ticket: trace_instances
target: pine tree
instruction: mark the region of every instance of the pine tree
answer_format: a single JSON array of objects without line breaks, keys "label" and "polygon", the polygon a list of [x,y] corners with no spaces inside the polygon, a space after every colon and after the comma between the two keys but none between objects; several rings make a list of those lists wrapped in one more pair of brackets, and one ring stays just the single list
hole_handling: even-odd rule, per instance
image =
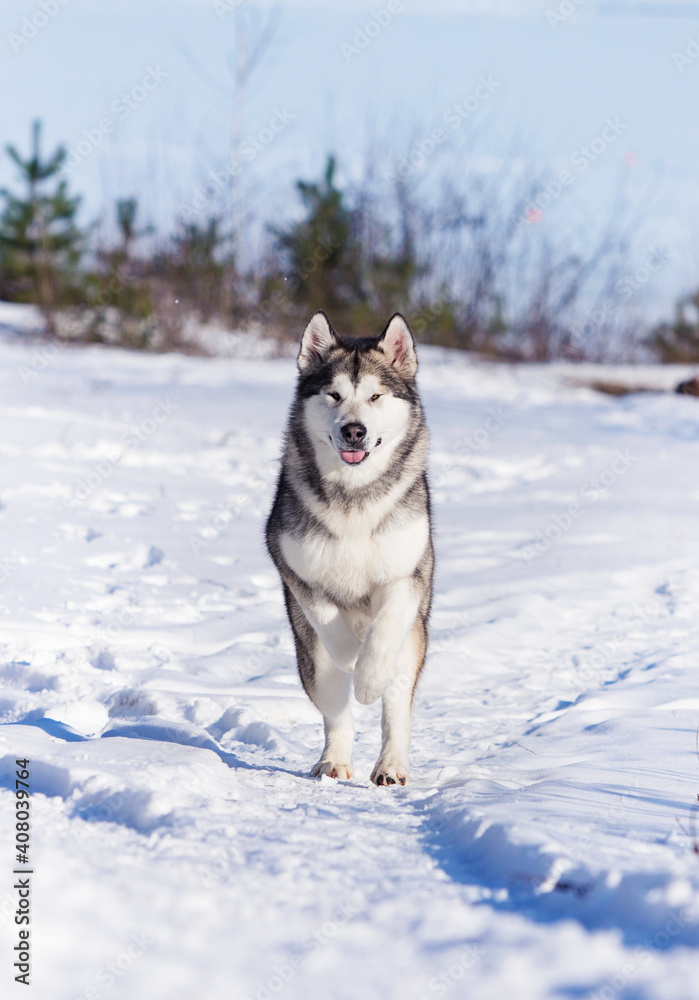
[{"label": "pine tree", "polygon": [[150,316],[152,309],[148,287],[142,280],[143,266],[134,253],[134,243],[139,237],[153,233],[152,227],[137,229],[138,202],[135,197],[117,200],[115,206],[116,219],[120,237],[119,243],[109,249],[97,250],[97,258],[101,266],[101,271],[97,297],[98,304],[116,307],[119,312],[120,340],[124,334],[123,323],[133,326],[133,321],[143,321]]},{"label": "pine tree", "polygon": [[366,188],[348,204],[347,192],[338,186],[336,178],[336,159],[329,155],[321,182],[298,181],[296,187],[304,207],[304,218],[285,229],[271,229],[288,269],[286,274],[274,276],[263,291],[271,302],[279,301],[280,291],[290,297],[294,306],[307,315],[319,308],[327,311],[348,335],[372,335],[378,332],[393,311],[409,312],[413,304],[415,285],[427,270],[418,262],[413,227],[413,207],[409,202],[408,193],[399,186],[395,192],[397,223],[381,222],[374,200]]},{"label": "pine tree", "polygon": [[69,196],[66,180],[60,176],[67,155],[63,146],[59,147],[44,160],[41,153],[41,122],[35,121],[32,128],[32,146],[30,155],[25,160],[13,145],[6,146],[6,151],[18,169],[24,191],[17,195],[6,189],[0,190],[4,204],[0,213],[0,295],[13,301],[32,302],[42,308],[50,334],[55,334],[55,312],[59,306],[78,301],[80,297],[78,267],[83,251],[85,235],[77,226],[76,220],[81,198]]},{"label": "pine tree", "polygon": [[142,231],[137,231],[135,226],[138,209],[138,203],[135,197],[117,200],[116,207],[117,222],[121,234],[124,254],[128,259],[133,241],[137,236],[150,232],[150,228]]},{"label": "pine tree", "polygon": [[328,157],[321,183],[298,181],[296,187],[304,206],[305,218],[285,230],[273,229],[278,247],[287,259],[290,266],[290,286],[294,300],[308,312],[321,308],[336,317],[343,317],[353,305],[362,298],[360,245],[356,237],[357,214],[345,204],[344,192],[337,187],[335,179],[336,161],[332,155]]},{"label": "pine tree", "polygon": [[231,248],[232,238],[224,231],[220,217],[212,216],[202,223],[181,221],[178,229],[172,237],[166,257],[166,266],[173,286],[178,297],[184,300],[190,308],[194,308],[203,321],[207,321],[221,309],[225,313],[223,288],[225,274],[236,276],[235,261]]},{"label": "pine tree", "polygon": [[676,306],[674,323],[664,322],[652,330],[648,343],[655,349],[662,363],[696,363],[699,359],[699,291],[681,299]]}]

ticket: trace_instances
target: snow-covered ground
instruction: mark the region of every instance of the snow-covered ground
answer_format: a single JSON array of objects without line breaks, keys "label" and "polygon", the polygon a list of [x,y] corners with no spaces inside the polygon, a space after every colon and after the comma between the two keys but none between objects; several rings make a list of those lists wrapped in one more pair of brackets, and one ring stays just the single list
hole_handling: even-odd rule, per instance
[{"label": "snow-covered ground", "polygon": [[[262,529],[276,474],[280,434],[294,382],[293,361],[141,355],[97,348],[55,348],[16,341],[0,343],[0,685],[0,927],[3,982],[14,985],[14,761],[29,757],[32,783],[32,994],[38,1000],[271,1000],[431,1000],[440,996],[486,1000],[699,998],[699,754],[699,400],[667,394],[609,398],[566,384],[571,368],[490,366],[438,350],[423,349],[420,382],[433,434],[432,469],[438,561],[431,653],[416,700],[411,785],[377,789],[368,781],[378,744],[378,706],[358,707],[357,780],[345,783],[306,777],[322,743],[320,718],[300,689],[278,581],[263,548]],[[672,385],[685,371],[648,369],[626,373],[633,381]]]}]

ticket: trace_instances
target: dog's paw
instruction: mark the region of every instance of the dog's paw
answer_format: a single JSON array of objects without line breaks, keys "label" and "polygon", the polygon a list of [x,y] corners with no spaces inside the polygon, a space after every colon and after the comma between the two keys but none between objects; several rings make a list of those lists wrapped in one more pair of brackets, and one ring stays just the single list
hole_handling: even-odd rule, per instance
[{"label": "dog's paw", "polygon": [[380,698],[383,694],[386,686],[384,681],[373,672],[363,671],[355,674],[353,680],[355,697],[360,704],[368,705],[372,704]]},{"label": "dog's paw", "polygon": [[350,780],[354,776],[352,768],[350,764],[337,764],[331,761],[320,760],[315,764],[310,773],[311,777],[321,777],[324,775],[341,780]]},{"label": "dog's paw", "polygon": [[395,653],[375,644],[368,643],[363,645],[358,657],[353,679],[355,698],[362,704],[368,705],[373,703],[383,696],[394,679],[396,671],[396,657]]},{"label": "dog's paw", "polygon": [[371,780],[378,786],[405,785],[409,779],[409,769],[407,765],[400,762],[389,760],[379,760],[376,765],[371,775]]}]

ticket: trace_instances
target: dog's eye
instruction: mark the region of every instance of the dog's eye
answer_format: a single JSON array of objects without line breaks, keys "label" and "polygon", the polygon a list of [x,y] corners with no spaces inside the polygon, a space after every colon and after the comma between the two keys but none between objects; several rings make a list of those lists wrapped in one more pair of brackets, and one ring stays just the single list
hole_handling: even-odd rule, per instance
[{"label": "dog's eye", "polygon": [[371,402],[375,401],[380,398],[382,394],[373,394],[370,399]]},{"label": "dog's eye", "polygon": [[333,391],[328,393],[329,397],[336,401],[340,401],[341,397],[339,393]]}]

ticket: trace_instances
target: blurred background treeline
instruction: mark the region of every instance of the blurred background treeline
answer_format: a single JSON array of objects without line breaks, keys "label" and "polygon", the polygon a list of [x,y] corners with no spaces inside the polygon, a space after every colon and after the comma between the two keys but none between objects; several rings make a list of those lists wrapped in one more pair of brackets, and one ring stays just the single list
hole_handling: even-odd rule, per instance
[{"label": "blurred background treeline", "polygon": [[[106,218],[81,226],[81,192],[73,186],[65,147],[45,148],[40,121],[35,121],[24,149],[8,144],[4,153],[13,163],[16,183],[0,191],[0,300],[38,305],[50,337],[83,342],[98,342],[146,350],[206,351],[202,328],[244,331],[282,341],[296,340],[302,322],[317,308],[326,309],[341,334],[374,335],[396,309],[406,315],[420,341],[474,351],[489,358],[513,361],[699,361],[699,293],[678,301],[675,315],[659,325],[643,322],[643,288],[658,269],[672,267],[672,252],[652,245],[639,260],[636,234],[643,217],[643,205],[628,211],[622,191],[603,225],[556,233],[538,225],[549,203],[558,198],[555,179],[504,164],[497,170],[479,170],[476,158],[424,190],[418,173],[405,159],[380,172],[369,165],[358,182],[342,184],[337,158],[329,151],[320,177],[299,178],[289,194],[289,219],[253,218],[236,202],[235,179],[214,198],[203,195],[179,211],[168,226],[155,227],[136,192],[109,207]],[[250,240],[252,228],[263,238]]]}]

